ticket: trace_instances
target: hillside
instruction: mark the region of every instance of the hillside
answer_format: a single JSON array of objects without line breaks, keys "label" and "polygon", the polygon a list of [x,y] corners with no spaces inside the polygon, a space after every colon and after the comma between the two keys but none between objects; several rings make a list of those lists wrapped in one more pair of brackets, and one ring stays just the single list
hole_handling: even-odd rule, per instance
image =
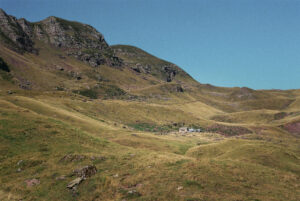
[{"label": "hillside", "polygon": [[[300,90],[255,90],[248,88],[227,88],[198,83],[181,68],[174,64],[156,57],[136,47],[125,45],[109,45],[105,40],[104,36],[91,26],[77,22],[69,21],[53,16],[38,22],[30,22],[10,16],[0,9],[0,174],[0,200],[182,200],[186,201],[211,200],[254,200],[258,201],[279,200],[300,200],[300,164]],[[178,133],[179,127],[201,128],[201,132]],[[66,188],[74,179],[78,182],[72,187]],[[86,166],[91,169],[81,169]]]}]

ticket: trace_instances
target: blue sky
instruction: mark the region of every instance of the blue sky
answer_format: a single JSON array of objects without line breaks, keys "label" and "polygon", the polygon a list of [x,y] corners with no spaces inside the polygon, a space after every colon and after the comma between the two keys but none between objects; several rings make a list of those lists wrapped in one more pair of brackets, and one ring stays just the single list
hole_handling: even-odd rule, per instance
[{"label": "blue sky", "polygon": [[201,83],[209,83],[214,85],[230,87],[237,86],[245,86],[256,89],[285,89],[300,88],[300,0],[157,0],[35,0],[0,0],[0,5],[6,12],[19,18],[23,17],[31,21],[38,21],[52,15],[89,24],[93,26],[102,33],[109,44],[127,44],[139,47],[154,55],[177,64]]}]

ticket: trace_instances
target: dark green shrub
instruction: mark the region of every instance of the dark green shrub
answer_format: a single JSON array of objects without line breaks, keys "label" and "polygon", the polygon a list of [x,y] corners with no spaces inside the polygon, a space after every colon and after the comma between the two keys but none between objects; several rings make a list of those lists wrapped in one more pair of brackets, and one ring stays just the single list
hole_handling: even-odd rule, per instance
[{"label": "dark green shrub", "polygon": [[0,70],[7,72],[11,72],[10,71],[9,67],[4,60],[0,57]]}]

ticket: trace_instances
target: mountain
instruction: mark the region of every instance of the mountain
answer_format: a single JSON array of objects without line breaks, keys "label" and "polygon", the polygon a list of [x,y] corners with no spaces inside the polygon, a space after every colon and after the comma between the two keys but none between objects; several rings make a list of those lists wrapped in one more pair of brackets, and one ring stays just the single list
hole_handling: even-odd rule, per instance
[{"label": "mountain", "polygon": [[[104,36],[91,26],[52,16],[38,22],[30,22],[25,19],[18,19],[0,10],[0,188],[0,200],[299,200],[300,166],[299,138],[300,134],[300,90],[255,90],[245,87],[228,88],[199,83],[181,68],[172,63],[158,58],[136,47],[125,45],[110,45],[105,41]],[[202,132],[177,132],[180,127],[192,128]]]}]

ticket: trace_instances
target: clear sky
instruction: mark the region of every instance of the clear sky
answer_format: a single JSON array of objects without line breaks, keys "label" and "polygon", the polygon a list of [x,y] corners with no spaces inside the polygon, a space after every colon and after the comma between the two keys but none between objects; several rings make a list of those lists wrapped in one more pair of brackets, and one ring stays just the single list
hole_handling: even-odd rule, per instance
[{"label": "clear sky", "polygon": [[80,0],[0,0],[0,5],[6,12],[19,18],[23,17],[31,21],[38,21],[52,15],[89,24],[93,26],[104,35],[109,44],[127,44],[139,47],[154,55],[177,64],[201,83],[208,83],[219,86],[245,86],[256,89],[285,89],[300,88],[300,0]]}]

